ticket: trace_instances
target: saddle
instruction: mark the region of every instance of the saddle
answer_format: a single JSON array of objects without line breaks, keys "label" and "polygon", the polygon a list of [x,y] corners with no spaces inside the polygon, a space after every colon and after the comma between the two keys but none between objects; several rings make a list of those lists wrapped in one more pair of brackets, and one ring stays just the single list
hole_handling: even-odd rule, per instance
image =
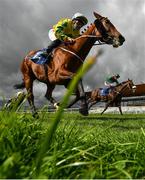
[{"label": "saddle", "polygon": [[42,50],[37,51],[35,55],[32,57],[31,58],[31,59],[34,63],[43,65],[44,64],[48,64],[49,61],[51,57],[51,52],[49,55],[46,51],[46,49],[42,49]]},{"label": "saddle", "polygon": [[106,88],[102,88],[98,89],[100,90],[100,95],[103,96],[107,96],[109,94],[110,90],[110,88],[108,87]]}]

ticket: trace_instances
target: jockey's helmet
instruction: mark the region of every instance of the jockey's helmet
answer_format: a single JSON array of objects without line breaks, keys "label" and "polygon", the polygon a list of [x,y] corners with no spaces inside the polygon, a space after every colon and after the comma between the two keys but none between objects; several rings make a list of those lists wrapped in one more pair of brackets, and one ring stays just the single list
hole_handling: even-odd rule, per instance
[{"label": "jockey's helmet", "polygon": [[80,21],[83,25],[86,25],[88,23],[88,19],[82,14],[77,12],[77,13],[74,14],[72,18],[72,20],[76,20]]},{"label": "jockey's helmet", "polygon": [[115,75],[117,79],[121,77],[119,76],[121,75],[117,74]]}]

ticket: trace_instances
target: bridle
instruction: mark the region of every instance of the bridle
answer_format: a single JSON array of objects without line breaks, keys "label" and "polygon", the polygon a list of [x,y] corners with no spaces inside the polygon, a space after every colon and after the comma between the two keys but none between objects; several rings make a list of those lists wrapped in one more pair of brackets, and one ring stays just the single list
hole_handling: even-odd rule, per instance
[{"label": "bridle", "polygon": [[[96,28],[94,30],[92,34],[93,35],[82,35],[75,39],[76,40],[83,38],[96,38],[96,41],[98,41],[98,43],[94,43],[93,46],[98,45],[102,45],[107,44],[106,41],[113,40],[112,38],[108,33],[102,24],[102,20],[106,19],[107,18],[103,17],[99,19],[96,19],[94,22]],[[84,61],[83,59],[74,52],[62,47],[58,47],[64,51],[69,53],[73,55],[83,63]],[[95,35],[98,30],[102,36],[99,36]],[[100,38],[102,38],[103,42],[99,39]]]},{"label": "bridle", "polygon": [[131,86],[131,81],[129,79],[128,81],[120,83],[120,86],[122,83],[123,87],[121,87],[121,88],[118,92],[116,91],[118,94],[122,94],[124,90],[125,91],[128,87],[130,90],[134,89],[135,86],[132,84]]},{"label": "bridle", "polygon": [[[76,40],[82,38],[96,38],[96,41],[98,41],[98,43],[96,43],[92,46],[97,45],[102,45],[107,44],[107,42],[110,44],[111,42],[112,43],[113,39],[113,37],[107,33],[110,32],[106,30],[102,23],[102,21],[107,19],[109,22],[108,18],[104,17],[103,17],[99,19],[96,19],[94,22],[96,28],[94,30],[92,35],[83,35],[77,38],[76,39]],[[97,36],[95,35],[98,30],[102,36]],[[102,41],[99,39],[97,38],[101,38],[102,40]],[[110,42],[110,43],[109,43],[109,40]]]},{"label": "bridle", "polygon": [[103,17],[99,19],[96,19],[94,22],[94,23],[96,27],[96,28],[100,33],[102,35],[102,39],[101,43],[107,44],[108,41],[109,44],[112,43],[113,39],[113,37],[107,33],[110,31],[107,31],[103,25],[102,21],[107,20],[110,22],[108,19],[109,18]]},{"label": "bridle", "polygon": [[[87,38],[97,38],[95,39],[100,38],[103,36],[90,35],[83,35],[75,39],[78,40],[76,39]],[[95,40],[99,42],[98,43],[94,43],[93,46],[98,45],[103,45],[107,43],[103,42],[99,41],[101,40]],[[96,32],[96,31],[97,30],[93,31]]]}]

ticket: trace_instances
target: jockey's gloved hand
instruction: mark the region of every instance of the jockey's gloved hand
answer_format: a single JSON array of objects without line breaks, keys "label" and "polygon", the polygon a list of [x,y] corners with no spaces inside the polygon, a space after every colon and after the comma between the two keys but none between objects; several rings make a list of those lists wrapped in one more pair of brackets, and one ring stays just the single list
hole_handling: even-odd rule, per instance
[{"label": "jockey's gloved hand", "polygon": [[74,44],[75,43],[75,39],[71,38],[69,38],[68,41],[69,44]]}]

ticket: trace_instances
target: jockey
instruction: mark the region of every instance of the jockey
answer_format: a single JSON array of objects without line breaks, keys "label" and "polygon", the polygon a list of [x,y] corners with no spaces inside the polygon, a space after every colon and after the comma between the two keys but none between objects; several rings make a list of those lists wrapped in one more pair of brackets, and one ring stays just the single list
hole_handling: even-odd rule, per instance
[{"label": "jockey", "polygon": [[82,14],[81,13],[77,13],[71,18],[73,19],[65,18],[61,19],[57,24],[53,26],[53,29],[50,29],[48,35],[51,41],[51,43],[47,48],[46,50],[48,54],[55,48],[63,42],[70,42],[68,43],[72,44],[76,41],[74,39],[80,36],[80,30],[83,26],[87,24],[88,22],[87,18]]},{"label": "jockey", "polygon": [[119,74],[116,74],[112,76],[108,76],[105,81],[104,83],[105,85],[106,86],[110,88],[115,86],[119,84],[118,78],[119,80],[120,76]]}]

